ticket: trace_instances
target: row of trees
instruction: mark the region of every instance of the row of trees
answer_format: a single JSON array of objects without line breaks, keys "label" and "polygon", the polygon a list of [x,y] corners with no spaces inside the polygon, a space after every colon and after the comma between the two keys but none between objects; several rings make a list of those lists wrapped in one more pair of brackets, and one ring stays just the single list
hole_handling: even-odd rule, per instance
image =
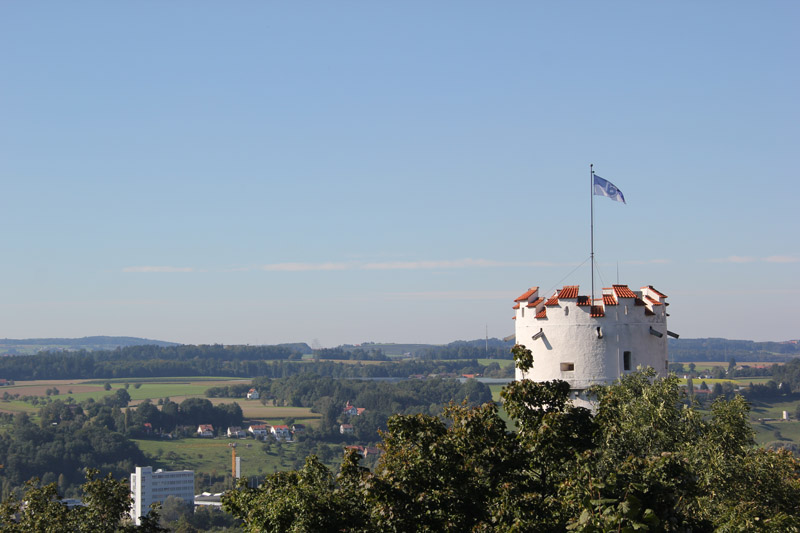
[{"label": "row of trees", "polygon": [[[431,361],[409,360],[366,365],[341,363],[328,360],[300,361],[301,354],[291,353],[285,358],[241,359],[242,354],[236,351],[223,350],[188,359],[145,358],[145,355],[164,355],[156,352],[171,352],[178,348],[132,347],[110,352],[43,353],[29,356],[9,356],[0,358],[0,376],[17,380],[60,379],[106,379],[193,376],[224,376],[241,377],[264,376],[272,378],[280,378],[308,372],[339,378],[350,378],[407,377],[414,374],[443,373],[481,373],[485,367],[478,364],[476,360],[450,361]],[[144,354],[128,359],[121,354],[147,348]],[[259,353],[255,348],[250,356],[256,357]],[[234,359],[225,359],[230,355],[236,355]]]},{"label": "row of trees", "polygon": [[188,426],[193,433],[199,424],[212,424],[217,430],[226,428],[230,426],[241,426],[243,422],[243,411],[237,402],[214,405],[208,400],[200,398],[187,398],[179,404],[168,399],[162,402],[161,410],[148,400],[141,403],[134,409],[130,409],[130,428],[133,434],[143,435],[145,424],[149,423],[153,429],[169,432],[180,426]]},{"label": "row of trees", "polygon": [[482,341],[474,342],[456,342],[441,346],[437,346],[426,348],[424,352],[418,355],[423,359],[431,360],[444,359],[476,359],[481,358],[504,359],[511,359],[510,352],[511,343],[505,343],[496,339],[491,339],[495,342],[488,346],[482,343]]},{"label": "row of trees", "polygon": [[[684,403],[685,396],[676,376],[657,380],[650,371],[625,376],[616,385],[596,389],[597,413],[570,405],[568,383],[560,381],[537,383],[525,381],[511,383],[503,390],[504,407],[519,429],[510,433],[495,404],[489,402],[479,407],[451,405],[441,417],[425,415],[398,415],[390,418],[381,445],[384,451],[374,472],[360,467],[355,454],[347,454],[337,476],[312,456],[300,470],[270,475],[259,488],[241,487],[224,498],[224,508],[244,521],[248,531],[350,531],[373,532],[438,531],[795,531],[800,529],[800,465],[791,454],[755,448],[748,418],[748,405],[742,397],[714,402],[708,417]],[[524,368],[532,366],[531,352],[515,347],[518,363]]]},{"label": "row of trees", "polygon": [[389,359],[383,351],[379,349],[373,349],[365,350],[360,348],[348,349],[343,349],[341,346],[336,348],[322,349],[314,350],[313,354],[316,359],[329,360],[348,360],[371,361],[388,361]]},{"label": "row of trees", "polygon": [[671,359],[684,362],[689,361],[727,361],[732,358],[742,361],[782,361],[788,358],[800,356],[800,344],[789,342],[757,342],[746,340],[732,340],[719,338],[675,339],[670,338],[669,343],[669,351]]}]

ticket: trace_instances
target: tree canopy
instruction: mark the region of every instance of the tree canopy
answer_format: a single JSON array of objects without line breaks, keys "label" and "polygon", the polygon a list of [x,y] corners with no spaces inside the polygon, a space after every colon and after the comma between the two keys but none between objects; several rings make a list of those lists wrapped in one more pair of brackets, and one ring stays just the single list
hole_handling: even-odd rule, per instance
[{"label": "tree canopy", "polygon": [[[357,531],[364,532],[453,531],[800,531],[800,466],[791,454],[756,448],[748,421],[748,405],[742,397],[716,400],[708,417],[684,402],[677,377],[656,378],[652,369],[627,375],[611,386],[596,388],[596,413],[571,405],[567,382],[513,382],[502,391],[505,408],[518,429],[510,432],[494,402],[475,407],[452,404],[441,417],[417,414],[393,416],[388,422],[381,446],[383,454],[373,472],[358,466],[356,454],[348,452],[337,476],[312,456],[300,470],[270,475],[259,488],[248,488],[245,483],[222,500],[226,509],[245,522],[246,531]],[[532,364],[528,351],[516,346],[515,355],[520,364]]]},{"label": "tree canopy", "polygon": [[38,480],[33,480],[27,483],[24,495],[21,500],[7,499],[0,506],[0,533],[58,532],[93,533],[157,532],[166,531],[159,526],[157,513],[151,511],[147,516],[142,518],[142,525],[136,526],[127,520],[131,502],[130,491],[126,483],[116,480],[111,473],[104,477],[97,477],[98,470],[87,470],[85,483],[81,487],[83,492],[82,505],[70,507],[60,502],[56,483],[38,486]]}]

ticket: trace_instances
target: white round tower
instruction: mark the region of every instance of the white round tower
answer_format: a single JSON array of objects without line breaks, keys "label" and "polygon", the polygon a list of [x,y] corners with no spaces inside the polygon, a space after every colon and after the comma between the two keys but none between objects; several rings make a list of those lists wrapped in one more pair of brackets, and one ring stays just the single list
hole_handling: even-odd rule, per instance
[{"label": "white round tower", "polygon": [[570,383],[574,405],[592,406],[584,391],[592,385],[609,384],[622,375],[639,367],[652,367],[661,375],[666,375],[668,368],[667,337],[671,333],[667,329],[666,296],[650,286],[634,292],[624,284],[602,289],[602,297],[590,302],[591,297],[579,295],[579,286],[565,286],[548,299],[540,296],[538,287],[531,288],[514,301],[516,342],[530,350],[533,355],[533,367],[527,373],[516,368],[516,380],[529,379],[536,381],[563,380]]}]

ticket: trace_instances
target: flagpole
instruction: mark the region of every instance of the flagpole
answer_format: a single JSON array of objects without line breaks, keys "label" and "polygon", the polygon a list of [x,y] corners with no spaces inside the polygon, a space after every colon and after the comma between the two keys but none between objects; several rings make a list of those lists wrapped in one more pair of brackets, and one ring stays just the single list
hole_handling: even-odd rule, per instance
[{"label": "flagpole", "polygon": [[591,250],[590,254],[591,270],[591,295],[590,306],[594,304],[594,259],[593,236],[593,187],[594,179],[593,164],[590,164],[590,192],[591,232]]}]

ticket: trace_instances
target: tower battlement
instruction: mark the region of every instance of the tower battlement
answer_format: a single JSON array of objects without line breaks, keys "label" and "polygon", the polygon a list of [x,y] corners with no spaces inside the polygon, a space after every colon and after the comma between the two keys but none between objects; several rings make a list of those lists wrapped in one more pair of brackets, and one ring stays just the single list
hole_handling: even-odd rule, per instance
[{"label": "tower battlement", "polygon": [[532,351],[534,363],[533,368],[526,372],[516,369],[516,379],[530,379],[536,381],[559,379],[569,382],[575,397],[585,399],[584,391],[590,386],[609,383],[638,367],[652,367],[661,375],[666,375],[668,363],[667,346],[667,296],[649,285],[635,291],[626,286],[617,284],[602,290],[602,296],[592,301],[590,296],[579,295],[579,285],[564,286],[548,298],[539,294],[539,287],[533,287],[514,300],[516,343]]}]

